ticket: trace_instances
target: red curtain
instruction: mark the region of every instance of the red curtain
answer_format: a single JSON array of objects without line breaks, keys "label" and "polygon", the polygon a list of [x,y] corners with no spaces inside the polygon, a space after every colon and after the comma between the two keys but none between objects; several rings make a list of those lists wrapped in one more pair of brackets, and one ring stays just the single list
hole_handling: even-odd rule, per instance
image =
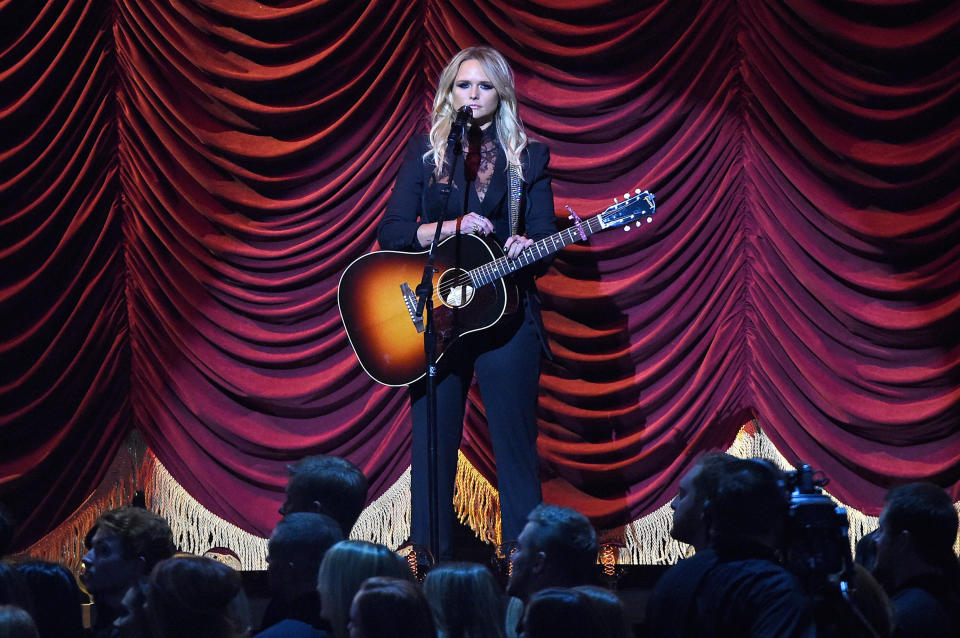
[{"label": "red curtain", "polygon": [[[339,275],[353,259],[375,248],[375,231],[408,137],[424,129],[432,86],[446,58],[463,46],[489,42],[513,63],[528,132],[551,145],[558,217],[568,205],[585,217],[638,186],[656,192],[659,214],[647,230],[605,232],[564,251],[540,283],[556,360],[545,367],[540,390],[541,447],[547,498],[582,509],[603,528],[623,524],[663,505],[698,452],[728,446],[741,423],[755,415],[788,460],[809,462],[830,476],[832,493],[851,505],[876,515],[887,487],[925,478],[960,491],[960,4],[917,0],[846,3],[750,0],[615,2],[559,0],[258,2],[242,0],[0,0],[0,491],[22,524],[16,544],[26,546],[63,520],[94,488],[129,429],[136,427],[174,477],[209,510],[251,532],[266,536],[276,520],[288,463],[313,452],[342,455],[361,465],[372,481],[371,499],[392,484],[409,463],[409,414],[404,390],[379,386],[361,371],[340,324],[336,298]],[[473,389],[468,407],[464,452],[485,477],[496,477],[480,395]]]}]

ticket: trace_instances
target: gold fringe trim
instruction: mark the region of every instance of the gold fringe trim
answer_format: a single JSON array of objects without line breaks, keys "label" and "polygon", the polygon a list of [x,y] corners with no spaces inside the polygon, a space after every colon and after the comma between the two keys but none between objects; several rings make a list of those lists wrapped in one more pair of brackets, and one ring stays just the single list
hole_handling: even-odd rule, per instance
[{"label": "gold fringe trim", "polygon": [[[77,571],[85,551],[83,538],[101,512],[130,503],[137,488],[145,490],[147,505],[168,520],[179,550],[199,554],[215,547],[226,547],[237,554],[244,570],[266,569],[267,539],[249,533],[210,512],[184,490],[147,448],[135,431],[113,461],[105,479],[89,498],[63,523],[25,551],[23,555],[60,562]],[[690,547],[671,538],[672,512],[668,504],[624,526],[601,534],[602,542],[618,547],[618,562],[622,564],[671,564],[691,553]],[[454,493],[454,507],[459,520],[471,528],[482,541],[495,544],[500,542],[501,526],[497,489],[465,458],[459,451]],[[410,526],[410,467],[376,500],[364,509],[350,536],[355,539],[369,540],[396,549],[409,538]],[[764,458],[785,470],[794,469],[766,436],[755,419],[741,428],[727,452],[741,458]],[[877,526],[878,519],[845,505],[826,493],[847,511],[851,546]],[[960,553],[959,537],[955,550]]]},{"label": "gold fringe trim", "polygon": [[674,539],[669,534],[674,516],[669,502],[652,513],[633,521],[624,527],[624,546],[620,549],[618,562],[622,564],[651,564],[660,565],[674,563],[690,554],[689,546]]},{"label": "gold fringe trim", "polygon": [[501,536],[501,523],[498,492],[486,478],[470,463],[462,452],[458,450],[458,460],[454,491],[454,506],[458,519],[472,529],[481,541],[499,545]]},{"label": "gold fringe trim", "polygon": [[131,503],[137,486],[141,484],[140,478],[146,446],[139,434],[134,431],[127,438],[112,461],[102,481],[77,509],[58,526],[17,556],[27,557],[61,563],[75,573],[79,572],[81,561],[87,550],[84,545],[84,538],[99,516],[104,512]]},{"label": "gold fringe trim", "polygon": [[351,539],[366,540],[385,545],[394,551],[410,537],[410,513],[411,469],[408,467],[395,483],[388,488],[382,495],[363,510],[350,535]]},{"label": "gold fringe trim", "polygon": [[225,547],[236,553],[244,570],[266,570],[267,539],[252,534],[232,524],[209,511],[191,496],[169,473],[151,452],[145,464],[146,487],[145,494],[148,507],[166,519],[170,525],[175,544],[179,550],[199,555],[215,547]]}]

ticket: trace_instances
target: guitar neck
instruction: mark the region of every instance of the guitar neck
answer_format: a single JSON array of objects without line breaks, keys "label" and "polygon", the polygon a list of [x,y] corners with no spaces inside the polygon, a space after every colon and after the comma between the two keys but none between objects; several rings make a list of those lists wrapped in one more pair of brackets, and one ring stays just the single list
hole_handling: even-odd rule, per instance
[{"label": "guitar neck", "polygon": [[503,257],[496,259],[470,271],[469,275],[476,288],[500,279],[522,268],[538,261],[556,252],[569,245],[581,241],[603,228],[598,217],[593,217],[587,220],[582,220],[578,226],[576,225],[540,240],[524,250],[514,259]]}]

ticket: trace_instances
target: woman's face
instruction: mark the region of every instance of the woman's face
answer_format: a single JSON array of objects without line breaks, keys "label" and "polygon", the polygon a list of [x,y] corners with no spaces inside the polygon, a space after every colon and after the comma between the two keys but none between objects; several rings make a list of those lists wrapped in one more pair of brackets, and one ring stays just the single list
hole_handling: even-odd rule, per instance
[{"label": "woman's face", "polygon": [[464,106],[471,106],[473,121],[483,128],[492,121],[499,104],[499,96],[495,87],[478,61],[470,59],[461,63],[453,84],[452,95],[454,109],[458,110]]}]

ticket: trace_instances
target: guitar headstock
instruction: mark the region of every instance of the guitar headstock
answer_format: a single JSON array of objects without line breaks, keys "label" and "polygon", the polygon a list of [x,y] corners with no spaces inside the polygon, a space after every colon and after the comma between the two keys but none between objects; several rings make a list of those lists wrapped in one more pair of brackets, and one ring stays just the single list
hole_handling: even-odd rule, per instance
[{"label": "guitar headstock", "polygon": [[637,188],[634,195],[625,194],[623,201],[617,201],[597,216],[603,230],[620,226],[626,226],[625,231],[630,227],[626,225],[636,222],[637,227],[651,222],[656,208],[654,194]]}]

